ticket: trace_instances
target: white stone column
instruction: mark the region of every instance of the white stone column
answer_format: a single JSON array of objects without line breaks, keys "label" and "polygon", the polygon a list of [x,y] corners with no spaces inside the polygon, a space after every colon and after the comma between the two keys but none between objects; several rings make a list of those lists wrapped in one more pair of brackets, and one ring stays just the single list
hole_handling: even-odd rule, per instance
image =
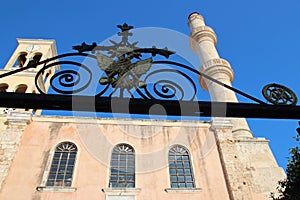
[{"label": "white stone column", "polygon": [[[188,24],[191,30],[190,39],[190,45],[193,51],[199,55],[201,64],[199,71],[221,82],[230,86],[234,77],[232,69],[229,62],[219,57],[219,55],[216,49],[217,37],[213,29],[205,25],[204,18],[200,14],[196,13],[192,13],[189,17]],[[211,97],[211,101],[226,102],[238,102],[238,101],[234,92],[222,86],[204,78],[200,76],[199,78],[201,86],[205,89],[209,91]],[[233,130],[232,130],[234,138],[252,137],[252,134],[245,119],[243,118],[230,118],[231,122],[233,125]],[[226,113],[226,103],[223,108],[216,110],[213,108],[212,112],[224,112],[224,118]]]}]

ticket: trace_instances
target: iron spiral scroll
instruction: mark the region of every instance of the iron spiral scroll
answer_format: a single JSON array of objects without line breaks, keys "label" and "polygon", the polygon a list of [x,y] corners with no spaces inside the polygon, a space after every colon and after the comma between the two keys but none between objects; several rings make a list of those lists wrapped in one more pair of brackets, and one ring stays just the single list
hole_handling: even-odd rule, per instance
[{"label": "iron spiral scroll", "polygon": [[[50,85],[53,90],[54,91],[59,94],[75,94],[89,87],[91,80],[92,79],[87,79],[86,83],[85,84],[78,87],[78,86],[82,80],[80,73],[76,70],[72,69],[65,69],[67,70],[62,70],[57,72],[51,77],[50,81]],[[83,69],[88,73],[90,77],[92,76],[92,72],[90,68],[78,62],[72,61],[58,61],[44,66],[43,68],[38,71],[35,77],[35,83],[36,87],[39,92],[39,93],[46,94],[39,84],[39,81],[44,73],[50,68],[54,66],[61,66],[65,65],[72,66],[72,65]],[[59,84],[54,84],[56,82]]]},{"label": "iron spiral scroll", "polygon": [[[43,74],[47,73],[47,70],[55,66],[65,67],[64,69],[56,71],[56,73],[51,77],[50,82],[51,89],[57,94],[80,94],[86,90],[93,90],[91,84],[93,79],[98,79],[98,89],[94,96],[99,97],[124,97],[148,99],[167,100],[195,100],[199,86],[193,80],[197,79],[199,72],[191,67],[181,65],[175,62],[164,63],[165,61],[151,61],[151,69],[138,78],[134,78],[136,71],[140,66],[138,65],[132,68],[121,76],[114,76],[118,79],[117,81],[107,82],[103,83],[103,79],[107,79],[105,72],[103,72],[100,78],[98,74],[94,74],[90,66],[74,61],[69,60],[75,56],[87,57],[91,59],[97,60],[97,56],[92,54],[78,53],[72,53],[60,55],[60,59],[68,59],[63,61],[49,62],[52,60],[57,60],[58,56],[48,61],[37,73],[35,79],[36,87],[40,94],[45,94],[44,89],[40,86],[39,82]],[[187,93],[187,89],[182,86],[189,86]],[[82,77],[82,73],[86,73],[84,77]],[[126,81],[130,81],[129,85]]]},{"label": "iron spiral scroll", "polygon": [[[0,78],[31,69],[39,69],[35,77],[35,84],[39,93],[46,94],[44,83],[50,72],[51,76],[48,82],[51,91],[57,94],[68,95],[78,94],[99,97],[126,97],[136,99],[161,100],[192,101],[198,101],[200,86],[198,82],[198,77],[201,76],[219,85],[245,97],[259,104],[266,104],[265,102],[258,99],[237,89],[223,83],[187,65],[166,59],[175,53],[167,48],[157,48],[153,46],[150,48],[145,48],[137,47],[138,41],[130,43],[129,38],[134,34],[129,31],[134,28],[125,23],[117,26],[121,31],[117,34],[120,38],[120,42],[109,40],[111,45],[105,46],[99,45],[95,42],[90,45],[84,42],[80,45],[72,46],[77,52],[63,54],[35,63],[31,63],[24,67],[0,75]],[[296,95],[288,88],[278,84],[269,84],[263,88],[263,95],[268,102],[277,105],[296,105],[297,101]],[[63,68],[61,69],[51,73],[56,66]],[[163,57],[165,60],[157,60],[157,56]],[[83,62],[86,60],[90,62]]]},{"label": "iron spiral scroll", "polygon": [[[199,83],[196,83],[192,80],[197,80],[197,76],[202,76],[255,102],[262,104],[266,104],[266,103],[252,96],[212,78],[198,71],[192,67],[176,62],[167,60],[159,61],[160,60],[154,61],[151,58],[151,70],[147,70],[138,77],[132,79],[132,84],[128,84],[124,86],[120,83],[116,82],[113,85],[112,82],[101,82],[102,78],[108,78],[106,77],[100,77],[99,81],[100,91],[94,94],[97,97],[109,97],[116,96],[119,90],[119,97],[124,97],[125,92],[131,98],[153,99],[162,100],[185,100],[192,101],[196,100],[197,95],[199,88]],[[33,68],[35,68],[40,65],[44,65],[38,72],[36,75],[35,80],[36,87],[40,93],[45,94],[44,90],[39,85],[39,81],[44,73],[50,68],[57,65],[59,66],[68,65],[67,67],[74,66],[85,71],[89,78],[85,77],[85,83],[80,85],[81,77],[80,70],[66,69],[58,71],[51,77],[50,84],[53,90],[54,91],[59,94],[76,94],[88,89],[90,86],[93,75],[94,75],[90,67],[79,62],[67,60],[68,61],[57,61],[58,59],[67,58],[71,58],[75,56],[86,57],[97,60],[97,55],[78,52],[80,53],[70,53],[64,54],[27,66],[22,69],[16,70],[0,76],[8,75]],[[277,105],[288,105],[295,106],[297,103],[297,97],[293,91],[282,85],[273,83],[267,85],[263,88],[262,93],[266,100],[272,104]],[[129,76],[135,77],[135,70],[141,66],[136,65],[121,76],[117,78],[121,80]],[[188,88],[183,87],[182,83],[171,74],[176,74],[181,77],[187,82]],[[165,78],[158,75],[167,73],[170,75]],[[152,79],[150,78],[156,75],[156,79]],[[151,50],[156,52],[156,47]],[[187,96],[185,91],[189,91]],[[148,54],[149,49],[147,49]]]}]

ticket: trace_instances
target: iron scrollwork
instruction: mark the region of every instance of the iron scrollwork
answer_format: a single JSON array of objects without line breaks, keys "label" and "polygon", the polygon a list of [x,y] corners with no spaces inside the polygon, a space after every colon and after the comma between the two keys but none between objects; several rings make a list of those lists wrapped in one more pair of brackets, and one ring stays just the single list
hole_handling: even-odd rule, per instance
[{"label": "iron scrollwork", "polygon": [[[62,70],[57,72],[51,77],[50,82],[51,85],[53,90],[58,93],[63,94],[72,94],[77,93],[85,89],[90,85],[91,81],[92,73],[91,69],[87,66],[81,63],[72,61],[57,61],[59,62],[54,62],[44,66],[41,70],[38,71],[35,78],[35,83],[37,88],[40,93],[44,93],[44,92],[39,85],[39,79],[46,70],[54,66],[60,66],[67,65],[68,67],[73,66],[75,66],[81,68],[81,72],[80,74],[78,70],[70,69]],[[82,77],[81,79],[82,70],[84,70],[85,71],[89,78],[85,78],[86,82],[82,85]]]},{"label": "iron scrollwork", "polygon": [[[98,66],[105,75],[100,77],[98,82],[101,88],[95,96],[101,97],[108,96],[108,97],[117,96],[124,97],[125,93],[133,98],[172,100],[194,100],[197,92],[197,84],[192,80],[197,80],[199,72],[190,67],[182,65],[177,65],[172,62],[166,63],[152,60],[158,55],[168,58],[176,52],[171,51],[166,47],[162,49],[153,46],[150,48],[143,48],[137,47],[138,42],[130,42],[128,38],[134,34],[128,31],[134,28],[125,23],[117,26],[122,31],[117,34],[122,39],[118,42],[109,39],[111,45],[107,46],[99,45],[95,42],[88,44],[84,42],[80,45],[72,46],[78,53],[63,54],[48,61],[40,71],[36,74],[36,85],[40,93],[45,93],[39,85],[39,77],[47,71],[47,69],[57,65],[67,65],[75,67],[81,70],[65,69],[59,71],[51,78],[50,83],[53,90],[60,94],[73,94],[81,92],[89,87],[93,74],[89,67],[81,63],[73,61],[69,61],[48,62],[60,58],[66,58],[74,56],[81,56],[96,60]],[[182,85],[188,85],[193,89],[186,92]],[[81,78],[80,70],[85,72],[85,78]],[[179,83],[179,79],[185,81],[185,84]],[[143,54],[150,55],[144,59]],[[80,83],[85,79],[85,83]]]},{"label": "iron scrollwork", "polygon": [[[130,43],[129,38],[134,35],[129,31],[134,28],[125,23],[117,26],[121,31],[117,35],[122,38],[118,41],[108,40],[111,44],[107,46],[99,45],[95,42],[88,44],[84,42],[80,45],[72,46],[78,52],[62,54],[36,63],[31,63],[24,67],[0,75],[0,78],[14,74],[29,69],[35,69],[39,66],[43,66],[37,73],[35,79],[35,85],[40,94],[45,94],[45,90],[42,85],[44,74],[54,66],[68,66],[57,71],[50,79],[50,85],[53,91],[59,94],[75,94],[89,89],[93,79],[97,79],[97,85],[100,89],[93,93],[97,97],[113,97],[117,96],[122,97],[126,95],[133,98],[164,100],[185,100],[192,101],[196,100],[198,90],[200,86],[193,80],[198,80],[198,76],[201,76],[260,104],[266,104],[266,103],[239,90],[223,83],[187,65],[167,60],[156,60],[155,57],[159,55],[167,59],[175,53],[166,47],[161,49],[154,46],[150,48],[143,48],[137,47],[138,41]],[[263,88],[263,96],[271,103],[277,105],[296,105],[297,101],[297,97],[290,89],[278,84],[269,84]],[[72,57],[88,58],[92,60],[97,64],[96,68],[102,71],[102,75],[95,74],[91,67],[84,63],[77,61],[71,61]]]}]

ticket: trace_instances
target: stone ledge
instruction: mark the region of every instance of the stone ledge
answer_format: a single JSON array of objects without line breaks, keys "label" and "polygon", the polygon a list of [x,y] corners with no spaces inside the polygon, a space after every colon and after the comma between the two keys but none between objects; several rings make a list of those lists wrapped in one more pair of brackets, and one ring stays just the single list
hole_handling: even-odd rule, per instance
[{"label": "stone ledge", "polygon": [[36,190],[40,192],[74,192],[78,189],[74,187],[55,187],[43,186],[39,186],[35,188],[37,189]]},{"label": "stone ledge", "polygon": [[269,140],[268,140],[264,138],[238,138],[240,139],[235,139],[236,142],[240,142],[240,143],[244,142],[245,143],[249,142],[250,143],[254,142],[263,143],[269,143]]},{"label": "stone ledge", "polygon": [[[22,71],[18,73],[14,74],[14,76],[22,76],[29,77],[27,76],[34,77],[36,76],[36,72],[34,72],[26,70],[27,71]],[[10,72],[16,69],[15,67],[11,67],[10,70],[5,69],[1,69],[0,72],[0,74],[4,74],[5,73]]]},{"label": "stone ledge", "polygon": [[183,127],[195,127],[206,128],[210,127],[210,120],[205,120],[201,121],[197,120],[160,120],[156,119],[126,118],[104,118],[80,117],[76,116],[76,120],[74,117],[70,116],[48,116],[45,115],[41,116],[33,116],[33,121],[36,122],[48,122],[63,123],[90,124],[109,125],[114,124],[127,125],[152,126],[157,126],[176,127],[174,126]]},{"label": "stone ledge", "polygon": [[191,46],[193,50],[196,50],[195,46],[203,41],[211,41],[216,45],[218,40],[216,34],[212,28],[208,26],[200,26],[193,29],[190,34],[190,38],[189,41]]},{"label": "stone ledge", "polygon": [[195,193],[195,192],[197,193],[201,191],[201,188],[167,188],[164,190],[168,193]]},{"label": "stone ledge", "polygon": [[103,188],[102,191],[106,193],[108,195],[135,195],[141,191],[141,189],[139,188]]},{"label": "stone ledge", "polygon": [[213,130],[220,129],[225,129],[223,128],[232,129],[233,127],[233,126],[230,120],[229,120],[225,118],[216,118],[212,120],[212,126],[211,126]]},{"label": "stone ledge", "polygon": [[[206,61],[208,62],[203,63],[201,67],[199,69],[200,72],[204,74],[220,81],[222,79],[229,79],[230,83],[231,81],[231,84],[234,78],[234,73],[229,62],[224,59],[220,58],[215,58],[213,59]],[[208,90],[207,84],[206,82],[211,83],[209,84],[213,83],[212,81],[200,75],[199,78],[201,87],[203,87],[203,89]],[[217,76],[219,77],[214,77]]]},{"label": "stone ledge", "polygon": [[24,123],[29,124],[32,120],[32,114],[28,112],[13,112],[7,115],[7,120],[8,124],[15,123]]}]

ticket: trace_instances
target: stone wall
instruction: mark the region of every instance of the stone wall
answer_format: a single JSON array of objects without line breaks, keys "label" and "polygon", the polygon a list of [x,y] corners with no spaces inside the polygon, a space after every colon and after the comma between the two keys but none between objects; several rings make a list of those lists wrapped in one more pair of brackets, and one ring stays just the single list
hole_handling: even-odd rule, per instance
[{"label": "stone wall", "polygon": [[276,188],[279,180],[284,180],[285,176],[284,170],[280,167],[278,165],[273,155],[269,146],[269,141],[263,138],[246,138],[242,139],[236,140],[236,144],[239,160],[241,161],[242,167],[244,172],[247,173],[247,177],[251,180],[250,184],[253,192],[255,192],[269,196],[272,191],[276,192]]},{"label": "stone wall", "polygon": [[9,172],[9,170],[18,149],[22,136],[26,126],[31,120],[31,114],[29,113],[11,113],[9,114],[0,116],[0,192],[4,183],[5,185],[5,180]]},{"label": "stone wall", "polygon": [[221,161],[229,195],[231,200],[254,200],[269,199],[271,192],[275,192],[279,180],[283,180],[285,176],[284,170],[280,167],[278,167],[277,163],[272,153],[268,143],[269,141],[263,138],[250,138],[248,137],[236,139],[232,133],[232,125],[229,121],[224,119],[222,120],[215,119],[212,124],[212,128],[215,133],[218,143],[218,149]]}]

